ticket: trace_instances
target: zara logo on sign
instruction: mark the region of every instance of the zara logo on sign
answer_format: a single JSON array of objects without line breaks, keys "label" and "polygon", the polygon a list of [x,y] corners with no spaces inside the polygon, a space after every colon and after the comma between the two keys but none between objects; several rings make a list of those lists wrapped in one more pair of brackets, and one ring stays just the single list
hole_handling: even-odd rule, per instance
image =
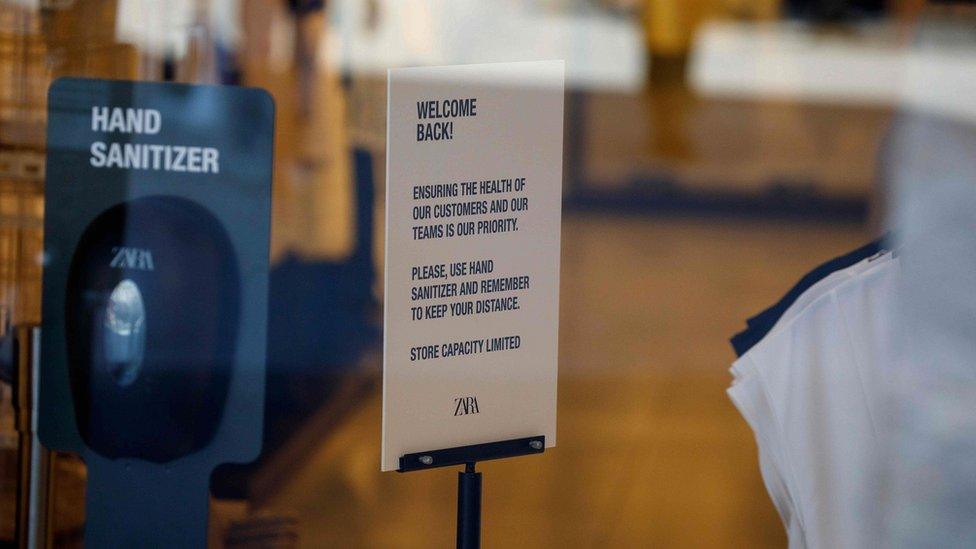
[{"label": "zara logo on sign", "polygon": [[467,396],[463,397],[454,398],[455,407],[454,416],[458,416],[481,413],[479,412],[477,397],[473,396]]},{"label": "zara logo on sign", "polygon": [[129,269],[149,271],[154,271],[154,266],[153,259],[151,250],[147,249],[127,247],[113,247],[111,251],[113,256],[110,265],[112,268],[123,269]]}]

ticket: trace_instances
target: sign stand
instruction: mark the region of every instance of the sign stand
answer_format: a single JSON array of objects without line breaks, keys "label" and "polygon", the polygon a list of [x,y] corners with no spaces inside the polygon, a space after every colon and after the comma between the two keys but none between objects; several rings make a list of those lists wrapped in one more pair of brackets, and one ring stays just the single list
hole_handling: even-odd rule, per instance
[{"label": "sign stand", "polygon": [[[482,474],[475,470],[477,462],[540,453],[556,444],[559,277],[565,66],[561,60],[391,69],[388,74],[383,400],[381,470],[404,472],[448,466],[465,466],[458,475],[457,548],[480,548]],[[440,448],[415,453],[418,448]]]},{"label": "sign stand", "polygon": [[465,466],[465,470],[458,473],[457,532],[456,546],[460,549],[477,549],[480,545],[481,519],[481,496],[482,474],[475,471],[476,462],[468,462]]},{"label": "sign stand", "polygon": [[406,454],[400,457],[397,471],[402,473],[448,466],[465,465],[465,470],[458,473],[457,526],[457,534],[456,545],[458,549],[476,549],[480,548],[481,502],[482,474],[475,470],[476,462],[543,453],[545,449],[545,436],[534,436],[525,438]]}]

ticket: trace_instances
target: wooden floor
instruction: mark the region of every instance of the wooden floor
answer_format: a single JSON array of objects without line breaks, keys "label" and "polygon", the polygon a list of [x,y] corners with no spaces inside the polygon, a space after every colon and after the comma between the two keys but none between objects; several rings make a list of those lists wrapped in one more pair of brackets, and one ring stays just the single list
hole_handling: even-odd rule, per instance
[{"label": "wooden floor", "polygon": [[[786,538],[759,476],[752,434],[724,394],[733,354],[726,340],[748,316],[774,301],[810,268],[869,239],[863,228],[765,221],[616,218],[588,214],[570,216],[564,221],[562,284],[558,447],[542,455],[482,464],[485,487],[483,538],[486,548],[537,547],[784,547]],[[336,435],[324,441],[267,505],[266,511],[294,515],[300,524],[301,547],[452,547],[454,534],[456,475],[452,469],[405,474],[379,473],[380,397],[378,390],[341,424]]]}]

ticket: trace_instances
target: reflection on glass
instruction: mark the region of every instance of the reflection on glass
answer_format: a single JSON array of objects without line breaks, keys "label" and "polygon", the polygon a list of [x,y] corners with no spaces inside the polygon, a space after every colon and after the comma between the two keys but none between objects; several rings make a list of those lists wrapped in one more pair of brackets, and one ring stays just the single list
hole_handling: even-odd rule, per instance
[{"label": "reflection on glass", "polygon": [[145,337],[145,310],[141,293],[137,285],[129,279],[123,279],[113,290],[109,298],[106,308],[104,339],[107,362],[111,374],[118,384],[125,386],[132,383],[138,375],[142,362]]}]

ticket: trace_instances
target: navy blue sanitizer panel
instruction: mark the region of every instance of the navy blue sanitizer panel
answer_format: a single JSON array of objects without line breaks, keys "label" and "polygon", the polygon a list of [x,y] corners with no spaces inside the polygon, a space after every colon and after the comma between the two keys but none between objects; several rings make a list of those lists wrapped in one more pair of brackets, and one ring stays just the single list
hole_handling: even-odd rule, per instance
[{"label": "navy blue sanitizer panel", "polygon": [[107,458],[139,458],[161,464],[201,450],[211,442],[221,422],[233,366],[239,320],[240,278],[233,247],[224,228],[207,209],[189,200],[170,196],[149,196],[114,205],[95,218],[84,232],[70,262],[65,307],[66,336],[69,376],[78,430],[87,447]]}]

